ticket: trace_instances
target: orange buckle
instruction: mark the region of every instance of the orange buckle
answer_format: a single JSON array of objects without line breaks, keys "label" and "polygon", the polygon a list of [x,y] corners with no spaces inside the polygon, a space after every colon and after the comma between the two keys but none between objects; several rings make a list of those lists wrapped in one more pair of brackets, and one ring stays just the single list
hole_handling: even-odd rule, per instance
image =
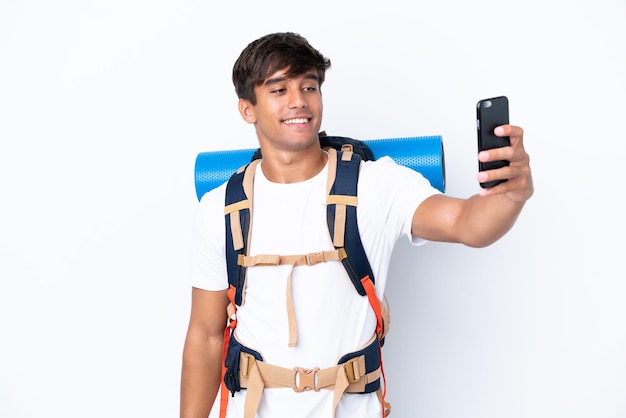
[{"label": "orange buckle", "polygon": [[311,390],[318,391],[321,389],[317,385],[317,373],[320,369],[319,368],[311,369],[304,369],[300,367],[296,367],[294,370],[294,384],[293,388],[295,392],[302,392],[306,390]]}]

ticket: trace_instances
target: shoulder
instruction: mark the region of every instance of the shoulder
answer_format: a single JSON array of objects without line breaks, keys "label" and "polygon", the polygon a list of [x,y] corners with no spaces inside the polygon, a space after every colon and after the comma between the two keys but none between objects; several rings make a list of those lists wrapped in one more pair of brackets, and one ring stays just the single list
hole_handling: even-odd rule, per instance
[{"label": "shoulder", "polygon": [[412,185],[412,187],[418,187],[428,189],[432,187],[429,181],[420,173],[412,169],[397,163],[391,158],[386,155],[376,160],[364,161],[361,166],[360,180],[368,183],[388,184],[390,188],[397,184],[401,187]]},{"label": "shoulder", "polygon": [[226,183],[224,183],[206,193],[201,197],[198,208],[198,216],[206,222],[214,218],[223,219],[226,190]]},{"label": "shoulder", "polygon": [[367,161],[362,163],[361,172],[359,180],[359,202],[364,204],[377,206],[387,214],[394,213],[401,219],[409,221],[412,217],[414,212],[421,203],[430,197],[441,193],[437,188],[433,187],[428,179],[417,171],[397,163],[389,157],[382,157],[375,161]]}]

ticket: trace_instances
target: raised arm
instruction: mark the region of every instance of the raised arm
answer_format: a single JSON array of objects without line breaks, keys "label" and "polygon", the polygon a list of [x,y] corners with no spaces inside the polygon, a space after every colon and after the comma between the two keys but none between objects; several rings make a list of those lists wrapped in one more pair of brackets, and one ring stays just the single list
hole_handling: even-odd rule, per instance
[{"label": "raised arm", "polygon": [[510,160],[510,166],[478,173],[477,180],[483,182],[507,178],[507,181],[489,189],[481,189],[479,193],[467,199],[460,199],[437,194],[427,199],[418,207],[413,216],[412,235],[433,241],[457,242],[473,247],[483,247],[491,244],[504,235],[514,224],[525,203],[532,195],[534,190],[528,155],[524,149],[522,128],[510,125],[497,127],[495,133],[499,136],[510,136],[511,146],[481,152],[477,157],[484,162],[502,160]]},{"label": "raised arm", "polygon": [[191,314],[184,348],[181,381],[180,418],[208,418],[220,386],[221,378],[223,339],[227,316],[226,311],[228,300],[226,291],[208,291],[193,287]]}]

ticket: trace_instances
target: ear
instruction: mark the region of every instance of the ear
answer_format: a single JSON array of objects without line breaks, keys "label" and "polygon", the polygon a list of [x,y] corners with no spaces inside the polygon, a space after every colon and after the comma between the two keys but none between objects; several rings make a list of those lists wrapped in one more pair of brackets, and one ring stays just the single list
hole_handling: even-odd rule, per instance
[{"label": "ear", "polygon": [[244,120],[245,121],[253,125],[256,121],[256,118],[254,114],[254,109],[252,105],[249,100],[243,99],[239,99],[238,104],[238,108],[241,115]]}]

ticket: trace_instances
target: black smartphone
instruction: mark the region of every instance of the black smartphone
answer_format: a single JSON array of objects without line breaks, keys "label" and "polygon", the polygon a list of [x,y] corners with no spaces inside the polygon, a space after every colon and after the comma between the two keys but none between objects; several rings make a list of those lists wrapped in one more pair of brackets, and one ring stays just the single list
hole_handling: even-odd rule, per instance
[{"label": "black smartphone", "polygon": [[[489,149],[507,146],[510,145],[510,137],[499,137],[494,134],[494,129],[501,125],[509,124],[509,112],[508,99],[505,95],[478,101],[476,106],[477,118],[478,152]],[[479,171],[484,171],[504,167],[509,165],[509,161],[505,160],[501,160],[483,163],[479,161]],[[492,187],[508,180],[502,179],[484,183],[480,183],[481,187],[486,188]]]}]

